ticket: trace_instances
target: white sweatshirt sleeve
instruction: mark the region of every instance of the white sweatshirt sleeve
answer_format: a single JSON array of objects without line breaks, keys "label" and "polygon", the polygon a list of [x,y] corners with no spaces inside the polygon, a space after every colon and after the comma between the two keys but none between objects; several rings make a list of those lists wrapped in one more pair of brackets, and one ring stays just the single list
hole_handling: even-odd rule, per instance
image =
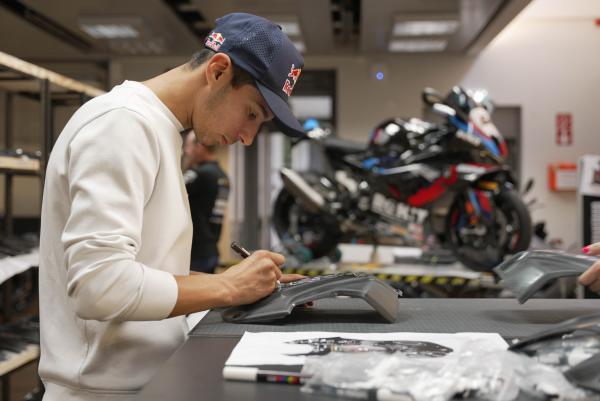
[{"label": "white sweatshirt sleeve", "polygon": [[158,145],[152,129],[144,118],[135,112],[121,107],[108,112],[85,125],[69,145],[67,177],[69,182],[70,214],[61,238],[64,247],[67,266],[67,293],[72,300],[77,314],[81,319],[102,320],[159,320],[167,317],[175,306],[178,291],[175,279],[171,273],[151,268],[136,261],[136,254],[140,248],[144,208],[153,191],[153,186],[160,163],[160,155]]}]

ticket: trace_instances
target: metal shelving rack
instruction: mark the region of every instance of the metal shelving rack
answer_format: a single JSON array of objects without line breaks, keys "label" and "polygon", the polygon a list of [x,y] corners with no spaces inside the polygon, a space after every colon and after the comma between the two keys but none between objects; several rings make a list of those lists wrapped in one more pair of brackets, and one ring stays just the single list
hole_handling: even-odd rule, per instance
[{"label": "metal shelving rack", "polygon": [[[35,176],[40,178],[41,195],[43,191],[45,170],[54,139],[53,124],[55,106],[70,105],[79,106],[89,99],[104,93],[104,91],[19,59],[0,51],[0,92],[6,92],[5,106],[3,111],[5,139],[0,147],[9,150],[14,148],[13,135],[13,128],[14,96],[21,96],[39,101],[42,125],[39,135],[41,155],[39,162],[39,168],[10,168],[0,167],[0,174],[4,176],[5,194],[4,235],[9,236],[13,234],[13,180],[15,176]],[[39,347],[32,345],[22,352],[0,363],[0,377],[2,385],[1,401],[10,401],[10,375],[25,366],[36,361],[39,356]],[[0,282],[4,289],[3,303],[5,310],[0,312],[1,321],[9,321],[11,312],[5,308],[11,303],[12,286],[10,275],[4,275],[4,282]],[[17,274],[21,271],[17,269],[10,274]],[[3,263],[4,259],[0,259],[0,270]]]},{"label": "metal shelving rack", "polygon": [[4,168],[0,169],[5,178],[5,217],[4,232],[8,235],[13,234],[13,211],[12,207],[13,189],[13,177],[17,175],[41,176],[40,184],[43,189],[45,167],[53,144],[53,124],[54,106],[61,105],[79,105],[92,98],[105,92],[101,90],[61,75],[2,52],[0,52],[0,91],[7,93],[4,112],[5,120],[5,132],[4,149],[13,149],[12,119],[13,111],[13,96],[22,96],[39,101],[41,114],[42,126],[40,133],[41,157],[38,171]]}]

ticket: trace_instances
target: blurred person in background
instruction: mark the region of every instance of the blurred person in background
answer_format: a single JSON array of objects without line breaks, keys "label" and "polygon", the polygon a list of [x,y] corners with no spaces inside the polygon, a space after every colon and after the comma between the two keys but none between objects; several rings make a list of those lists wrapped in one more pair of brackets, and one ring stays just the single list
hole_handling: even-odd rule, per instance
[{"label": "blurred person in background", "polygon": [[190,269],[194,271],[208,273],[214,273],[219,261],[218,243],[220,236],[229,193],[229,179],[220,166],[215,153],[217,146],[201,144],[192,130],[185,134],[184,143],[184,179],[188,196],[193,226],[193,232]]}]

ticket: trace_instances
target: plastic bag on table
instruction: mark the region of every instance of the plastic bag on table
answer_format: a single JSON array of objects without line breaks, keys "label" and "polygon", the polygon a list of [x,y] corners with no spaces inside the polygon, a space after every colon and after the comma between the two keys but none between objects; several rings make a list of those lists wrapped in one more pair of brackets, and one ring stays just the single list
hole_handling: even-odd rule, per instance
[{"label": "plastic bag on table", "polygon": [[542,364],[531,358],[508,351],[486,351],[473,342],[468,349],[461,349],[440,358],[408,357],[398,353],[391,354],[380,352],[356,353],[341,353],[333,352],[327,355],[307,358],[302,372],[312,376],[303,387],[301,391],[359,399],[434,401],[448,400],[456,396],[468,397],[473,396],[483,400],[498,401],[514,401],[520,394],[539,399],[550,397],[567,400],[591,400],[594,395],[576,388],[567,381],[559,370],[554,367]]},{"label": "plastic bag on table", "polygon": [[577,331],[560,336],[562,337],[553,338],[526,346],[522,351],[528,355],[542,363],[556,367],[562,371],[564,371],[574,366],[595,355],[600,353],[600,338],[599,334],[582,331]]}]

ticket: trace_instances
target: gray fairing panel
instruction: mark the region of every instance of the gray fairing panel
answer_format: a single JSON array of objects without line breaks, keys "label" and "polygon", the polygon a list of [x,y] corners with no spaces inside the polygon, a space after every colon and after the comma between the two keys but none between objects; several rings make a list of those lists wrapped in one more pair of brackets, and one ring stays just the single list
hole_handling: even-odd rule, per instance
[{"label": "gray fairing panel", "polygon": [[318,276],[284,284],[270,295],[252,304],[228,308],[222,312],[223,321],[235,323],[263,322],[281,319],[289,315],[295,307],[315,300],[339,296],[347,296],[355,298],[362,298],[388,322],[395,322],[398,312],[398,299],[399,293],[392,287],[379,279],[359,273],[341,273],[329,275]]},{"label": "gray fairing panel", "polygon": [[536,250],[520,252],[494,268],[494,272],[501,278],[501,285],[505,288],[510,289],[515,295],[521,305],[529,299],[546,284],[555,279],[563,277],[578,276],[588,269],[598,258],[586,255],[574,255],[555,251]]}]

